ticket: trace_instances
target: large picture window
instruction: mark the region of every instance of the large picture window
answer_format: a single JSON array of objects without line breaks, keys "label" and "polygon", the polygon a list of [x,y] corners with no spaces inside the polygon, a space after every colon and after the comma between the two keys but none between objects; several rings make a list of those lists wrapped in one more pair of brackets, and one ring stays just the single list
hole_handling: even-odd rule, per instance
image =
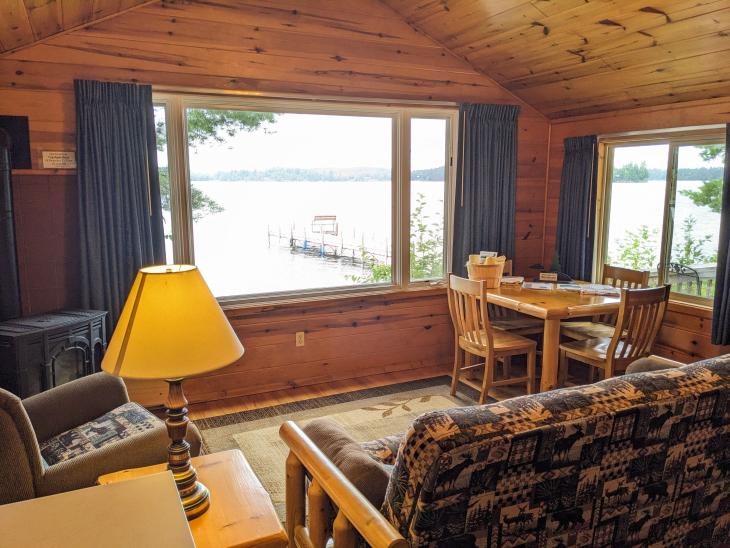
[{"label": "large picture window", "polygon": [[216,297],[232,299],[354,291],[374,287],[400,287],[443,279],[448,259],[445,247],[451,179],[451,142],[455,109],[382,106],[370,103],[352,104],[313,101],[226,99],[199,96],[155,95],[162,196],[168,242],[168,261],[197,263]]},{"label": "large picture window", "polygon": [[724,137],[711,131],[612,143],[607,141],[603,193],[605,206],[600,237],[601,262],[638,270],[649,270],[651,285],[670,283],[675,297],[710,304],[714,296],[720,222],[720,208],[725,150]]}]

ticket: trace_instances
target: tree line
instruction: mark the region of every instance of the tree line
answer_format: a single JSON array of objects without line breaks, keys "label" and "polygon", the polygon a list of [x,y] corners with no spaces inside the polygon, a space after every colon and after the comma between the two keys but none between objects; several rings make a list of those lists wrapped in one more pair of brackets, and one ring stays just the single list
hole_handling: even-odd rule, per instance
[{"label": "tree line", "polygon": [[[282,167],[263,170],[234,170],[209,174],[192,174],[191,179],[195,181],[326,181],[355,181],[359,182],[366,181],[382,181],[391,179],[391,170],[387,168],[286,168]],[[429,169],[415,170],[411,171],[411,180],[430,181],[444,181],[444,165]]]},{"label": "tree line", "polygon": [[[650,180],[666,180],[666,170],[655,168],[648,169],[645,161],[639,164],[635,163],[629,163],[623,166],[614,168],[612,180],[617,183],[626,182],[646,182]],[[681,168],[677,169],[677,179],[681,181],[704,181],[722,178],[724,168],[717,166],[715,167]]]}]

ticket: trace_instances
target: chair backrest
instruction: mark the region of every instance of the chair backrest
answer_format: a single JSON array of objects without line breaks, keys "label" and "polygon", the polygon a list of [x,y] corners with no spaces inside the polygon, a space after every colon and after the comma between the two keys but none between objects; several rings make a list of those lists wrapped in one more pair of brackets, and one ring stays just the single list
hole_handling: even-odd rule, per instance
[{"label": "chair backrest", "polygon": [[470,280],[449,274],[448,279],[448,303],[456,338],[462,337],[471,344],[481,347],[493,348],[493,339],[489,321],[485,285],[483,281]]},{"label": "chair backrest", "polygon": [[730,534],[730,455],[727,448],[727,402],[730,395],[730,355],[678,368],[612,378],[598,383],[510,399],[486,405],[439,410],[423,414],[413,421],[399,449],[382,509],[383,514],[413,546],[563,546],[579,544],[594,546],[725,546]]},{"label": "chair backrest", "polygon": [[[487,305],[488,314],[491,319],[509,319],[515,317],[516,313],[512,310],[492,304]],[[511,259],[507,259],[504,264],[503,271],[503,276],[513,276],[513,262]]]},{"label": "chair backrest", "polygon": [[640,271],[604,264],[602,278],[602,283],[615,287],[631,289],[644,288],[648,286],[649,275],[649,271]]},{"label": "chair backrest", "polygon": [[635,289],[622,289],[620,306],[613,336],[607,350],[606,377],[611,377],[617,372],[623,371],[632,362],[639,358],[648,356],[661,326],[669,297],[671,285],[667,285],[655,288]]},{"label": "chair backrest", "polygon": [[32,425],[20,399],[6,390],[0,389],[0,505],[36,497],[35,479],[42,474],[40,451]]},{"label": "chair backrest", "polygon": [[[605,264],[604,263],[603,268],[601,283],[607,285],[620,288],[635,289],[648,287],[649,279],[649,271],[641,271]],[[615,324],[616,320],[616,314],[604,314],[593,318],[594,321],[609,324]]]}]

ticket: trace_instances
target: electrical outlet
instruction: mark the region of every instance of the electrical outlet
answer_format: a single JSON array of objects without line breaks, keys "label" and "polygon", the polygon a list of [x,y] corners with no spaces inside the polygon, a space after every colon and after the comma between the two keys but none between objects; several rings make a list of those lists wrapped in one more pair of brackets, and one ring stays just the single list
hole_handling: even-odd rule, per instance
[{"label": "electrical outlet", "polygon": [[296,337],[295,339],[297,348],[305,345],[305,333],[303,332],[296,332]]}]

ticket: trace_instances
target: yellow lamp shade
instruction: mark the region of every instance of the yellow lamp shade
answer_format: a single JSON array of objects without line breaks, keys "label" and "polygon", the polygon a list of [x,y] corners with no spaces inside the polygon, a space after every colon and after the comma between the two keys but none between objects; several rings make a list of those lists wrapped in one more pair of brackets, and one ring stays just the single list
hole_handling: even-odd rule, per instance
[{"label": "yellow lamp shade", "polygon": [[219,305],[207,286],[197,267],[189,265],[164,265],[143,268],[139,271],[127,299],[101,365],[103,370],[114,375],[134,379],[180,379],[214,370],[229,365],[242,356],[244,349]]}]

